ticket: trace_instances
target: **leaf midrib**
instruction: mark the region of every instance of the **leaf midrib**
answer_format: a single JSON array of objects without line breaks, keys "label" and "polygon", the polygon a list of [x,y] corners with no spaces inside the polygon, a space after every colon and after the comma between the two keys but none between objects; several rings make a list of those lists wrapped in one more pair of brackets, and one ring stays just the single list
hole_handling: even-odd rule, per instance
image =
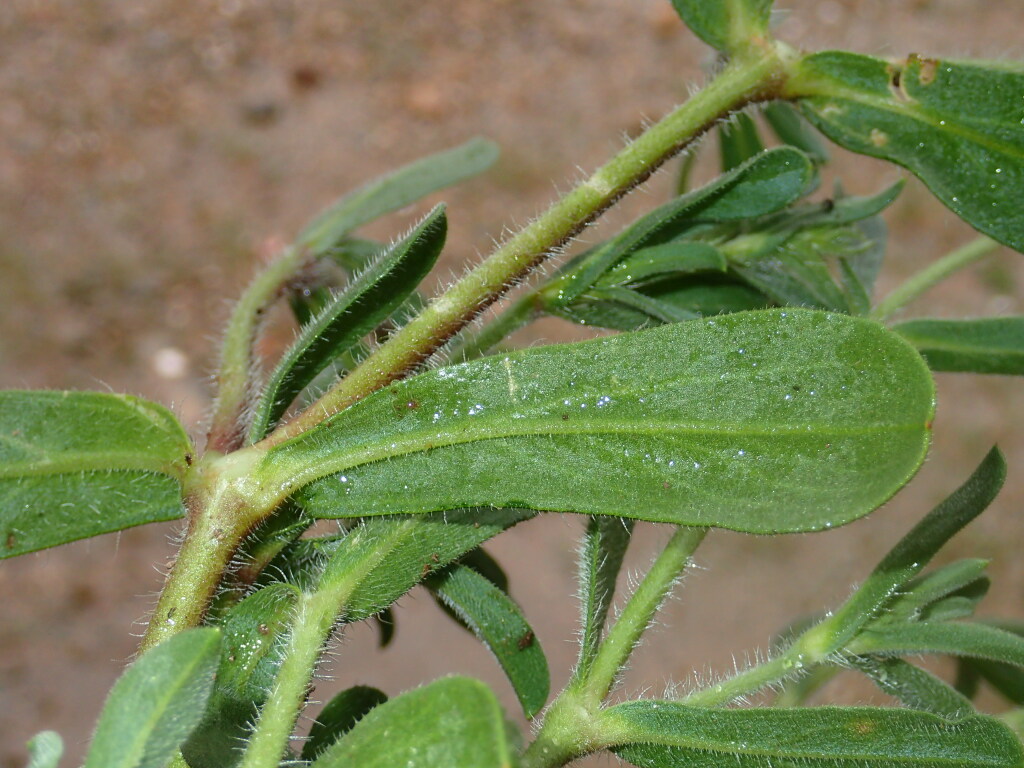
[{"label": "leaf midrib", "polygon": [[[294,473],[285,468],[289,476],[286,482],[292,492],[321,478],[386,459],[468,443],[526,437],[545,437],[587,435],[648,435],[683,434],[697,436],[758,437],[785,436],[828,436],[832,438],[853,437],[870,434],[903,432],[926,429],[924,423],[876,424],[840,427],[829,425],[779,425],[761,428],[726,424],[643,422],[628,418],[620,420],[607,419],[597,423],[553,421],[549,418],[514,420],[505,415],[501,420],[506,428],[501,432],[484,428],[461,430],[457,433],[418,430],[390,440],[337,455],[329,455],[316,462],[310,461],[288,462],[304,464],[304,468]],[[273,463],[273,451],[267,458]],[[509,429],[509,423],[519,428]]]}]

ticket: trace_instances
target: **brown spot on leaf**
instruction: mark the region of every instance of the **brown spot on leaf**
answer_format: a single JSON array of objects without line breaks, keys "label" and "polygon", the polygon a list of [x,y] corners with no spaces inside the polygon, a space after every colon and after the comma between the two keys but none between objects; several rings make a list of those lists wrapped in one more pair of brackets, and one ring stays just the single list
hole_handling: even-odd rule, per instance
[{"label": "brown spot on leaf", "polygon": [[535,638],[534,632],[531,630],[527,630],[519,639],[517,644],[518,650],[523,651],[532,644]]}]

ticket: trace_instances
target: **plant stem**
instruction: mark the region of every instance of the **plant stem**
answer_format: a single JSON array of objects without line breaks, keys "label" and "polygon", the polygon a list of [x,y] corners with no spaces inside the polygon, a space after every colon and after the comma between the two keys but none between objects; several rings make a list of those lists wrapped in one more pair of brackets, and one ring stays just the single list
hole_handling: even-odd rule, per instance
[{"label": "plant stem", "polygon": [[249,285],[234,309],[225,332],[217,381],[215,405],[208,440],[208,448],[225,454],[242,446],[247,427],[242,421],[251,396],[250,390],[253,367],[253,345],[262,317],[271,304],[280,296],[283,288],[306,263],[305,250],[289,247],[284,253],[264,269]]},{"label": "plant stem", "polygon": [[956,272],[973,264],[997,249],[1000,245],[987,237],[982,236],[949,253],[909,278],[887,296],[871,313],[872,318],[883,321],[921,295]]},{"label": "plant stem", "polygon": [[187,531],[140,646],[141,651],[147,650],[168,637],[200,623],[231,558],[247,533],[274,510],[281,501],[272,493],[254,486],[252,475],[264,458],[262,451],[251,448],[223,456],[211,450],[190,468],[184,479],[183,491],[188,515]]},{"label": "plant stem", "polygon": [[622,613],[601,644],[585,676],[573,679],[552,704],[545,716],[542,728],[522,757],[521,768],[553,768],[602,747],[606,740],[599,723],[601,705],[650,621],[678,579],[694,552],[709,531],[705,528],[678,527],[628,601]]},{"label": "plant stem", "polygon": [[786,70],[785,49],[775,45],[759,49],[730,63],[708,86],[649,129],[515,236],[504,242],[493,254],[437,298],[331,390],[293,421],[280,427],[263,442],[267,445],[278,444],[308,429],[374,391],[413,371],[470,321],[625,194],[650,176],[659,166],[715,124],[722,117],[754,101],[770,99],[779,93]]},{"label": "plant stem", "polygon": [[655,614],[680,577],[693,554],[708,532],[707,528],[680,527],[675,532],[628,601],[621,614],[601,644],[585,678],[573,684],[574,688],[582,693],[588,701],[598,705],[608,695],[620,671],[624,667],[637,643],[650,624]]},{"label": "plant stem", "polygon": [[410,520],[384,539],[362,538],[365,534],[358,529],[350,533],[343,544],[346,557],[336,557],[328,566],[314,591],[303,594],[297,607],[286,651],[269,696],[262,709],[239,768],[277,768],[287,746],[299,714],[303,708],[317,662],[335,624],[342,615],[353,594],[365,578],[390,555],[402,538],[416,531],[417,520]]},{"label": "plant stem", "polygon": [[244,529],[240,531],[224,525],[213,515],[206,513],[205,509],[197,508],[190,516],[187,532],[140,645],[140,652],[144,652],[171,636],[200,623],[225,569],[244,534]]},{"label": "plant stem", "polygon": [[261,710],[257,725],[248,743],[240,768],[277,768],[293,731],[297,717],[304,705],[313,671],[336,619],[339,601],[319,590],[302,596],[296,610],[296,616],[286,651],[269,697]]}]

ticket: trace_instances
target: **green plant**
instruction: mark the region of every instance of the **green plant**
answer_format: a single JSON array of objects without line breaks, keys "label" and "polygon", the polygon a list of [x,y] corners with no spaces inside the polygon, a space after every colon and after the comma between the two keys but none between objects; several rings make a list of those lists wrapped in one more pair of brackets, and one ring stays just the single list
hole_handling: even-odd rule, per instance
[{"label": "green plant", "polygon": [[[169,411],[135,398],[80,392],[0,392],[0,523],[6,557],[148,522],[186,517],[186,535],[135,662],[114,688],[101,716],[86,766],[505,766],[556,766],[604,749],[635,765],[1022,766],[1020,709],[997,719],[976,713],[970,698],[984,679],[1018,705],[1024,698],[1022,626],[966,621],[988,587],[984,561],[969,559],[924,572],[935,552],[991,503],[1006,471],[994,449],[959,489],[920,522],[835,612],[794,622],[766,660],[674,700],[607,702],[620,670],[710,528],[772,534],[823,530],[855,520],[878,507],[909,480],[924,458],[933,415],[932,370],[1019,374],[1024,370],[1024,318],[882,324],[902,304],[989,251],[996,241],[1024,251],[1024,72],[1012,65],[910,58],[892,63],[846,52],[802,53],[773,38],[767,0],[675,0],[683,19],[724,58],[707,88],[655,125],[431,303],[415,292],[445,244],[445,210],[438,206],[407,234],[388,246],[354,237],[357,227],[489,166],[496,150],[480,140],[409,166],[343,199],[313,222],[245,292],[226,331],[210,433],[201,456]],[[318,661],[336,626],[382,615],[419,582],[495,653],[529,718],[544,713],[534,741],[521,748],[490,690],[472,679],[447,678],[389,700],[376,689],[350,688],[328,704],[298,755],[288,746]],[[587,514],[580,564],[582,619],[579,659],[569,683],[549,704],[548,663],[483,542],[542,510]],[[826,153],[815,129],[849,150],[889,159],[918,175],[948,207],[988,236],[944,257],[879,303],[872,296],[885,245],[879,216],[900,190],[811,201]],[[531,282],[492,322],[471,321],[658,166],[709,131],[719,131],[723,174],[709,185],[681,193],[609,239],[568,258],[553,276]],[[636,520],[673,526],[668,543],[609,625],[608,616],[618,572]],[[489,354],[513,331],[546,313],[623,333],[586,342]],[[861,671],[907,708],[804,707],[812,691],[841,667]],[[266,308],[287,298],[302,330],[269,376],[254,376],[254,341]],[[904,659],[926,652],[962,659],[955,686]],[[60,741],[48,731],[32,741],[32,766],[57,765]],[[746,696],[775,689],[763,707],[729,708]],[[337,534],[306,535],[320,519],[340,520]],[[782,145],[767,151],[755,106]]]}]

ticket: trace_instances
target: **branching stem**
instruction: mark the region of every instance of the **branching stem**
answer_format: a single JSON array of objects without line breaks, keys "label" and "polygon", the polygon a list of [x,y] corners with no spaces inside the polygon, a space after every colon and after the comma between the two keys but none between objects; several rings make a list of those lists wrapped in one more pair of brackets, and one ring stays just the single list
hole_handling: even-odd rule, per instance
[{"label": "branching stem", "polygon": [[294,437],[376,390],[416,369],[483,310],[505,293],[619,199],[650,176],[662,164],[728,114],[754,101],[772,99],[779,91],[786,71],[781,47],[768,47],[732,62],[700,92],[650,128],[521,231],[503,243],[494,253],[440,296],[295,420],[278,428],[263,443],[273,445]]}]

